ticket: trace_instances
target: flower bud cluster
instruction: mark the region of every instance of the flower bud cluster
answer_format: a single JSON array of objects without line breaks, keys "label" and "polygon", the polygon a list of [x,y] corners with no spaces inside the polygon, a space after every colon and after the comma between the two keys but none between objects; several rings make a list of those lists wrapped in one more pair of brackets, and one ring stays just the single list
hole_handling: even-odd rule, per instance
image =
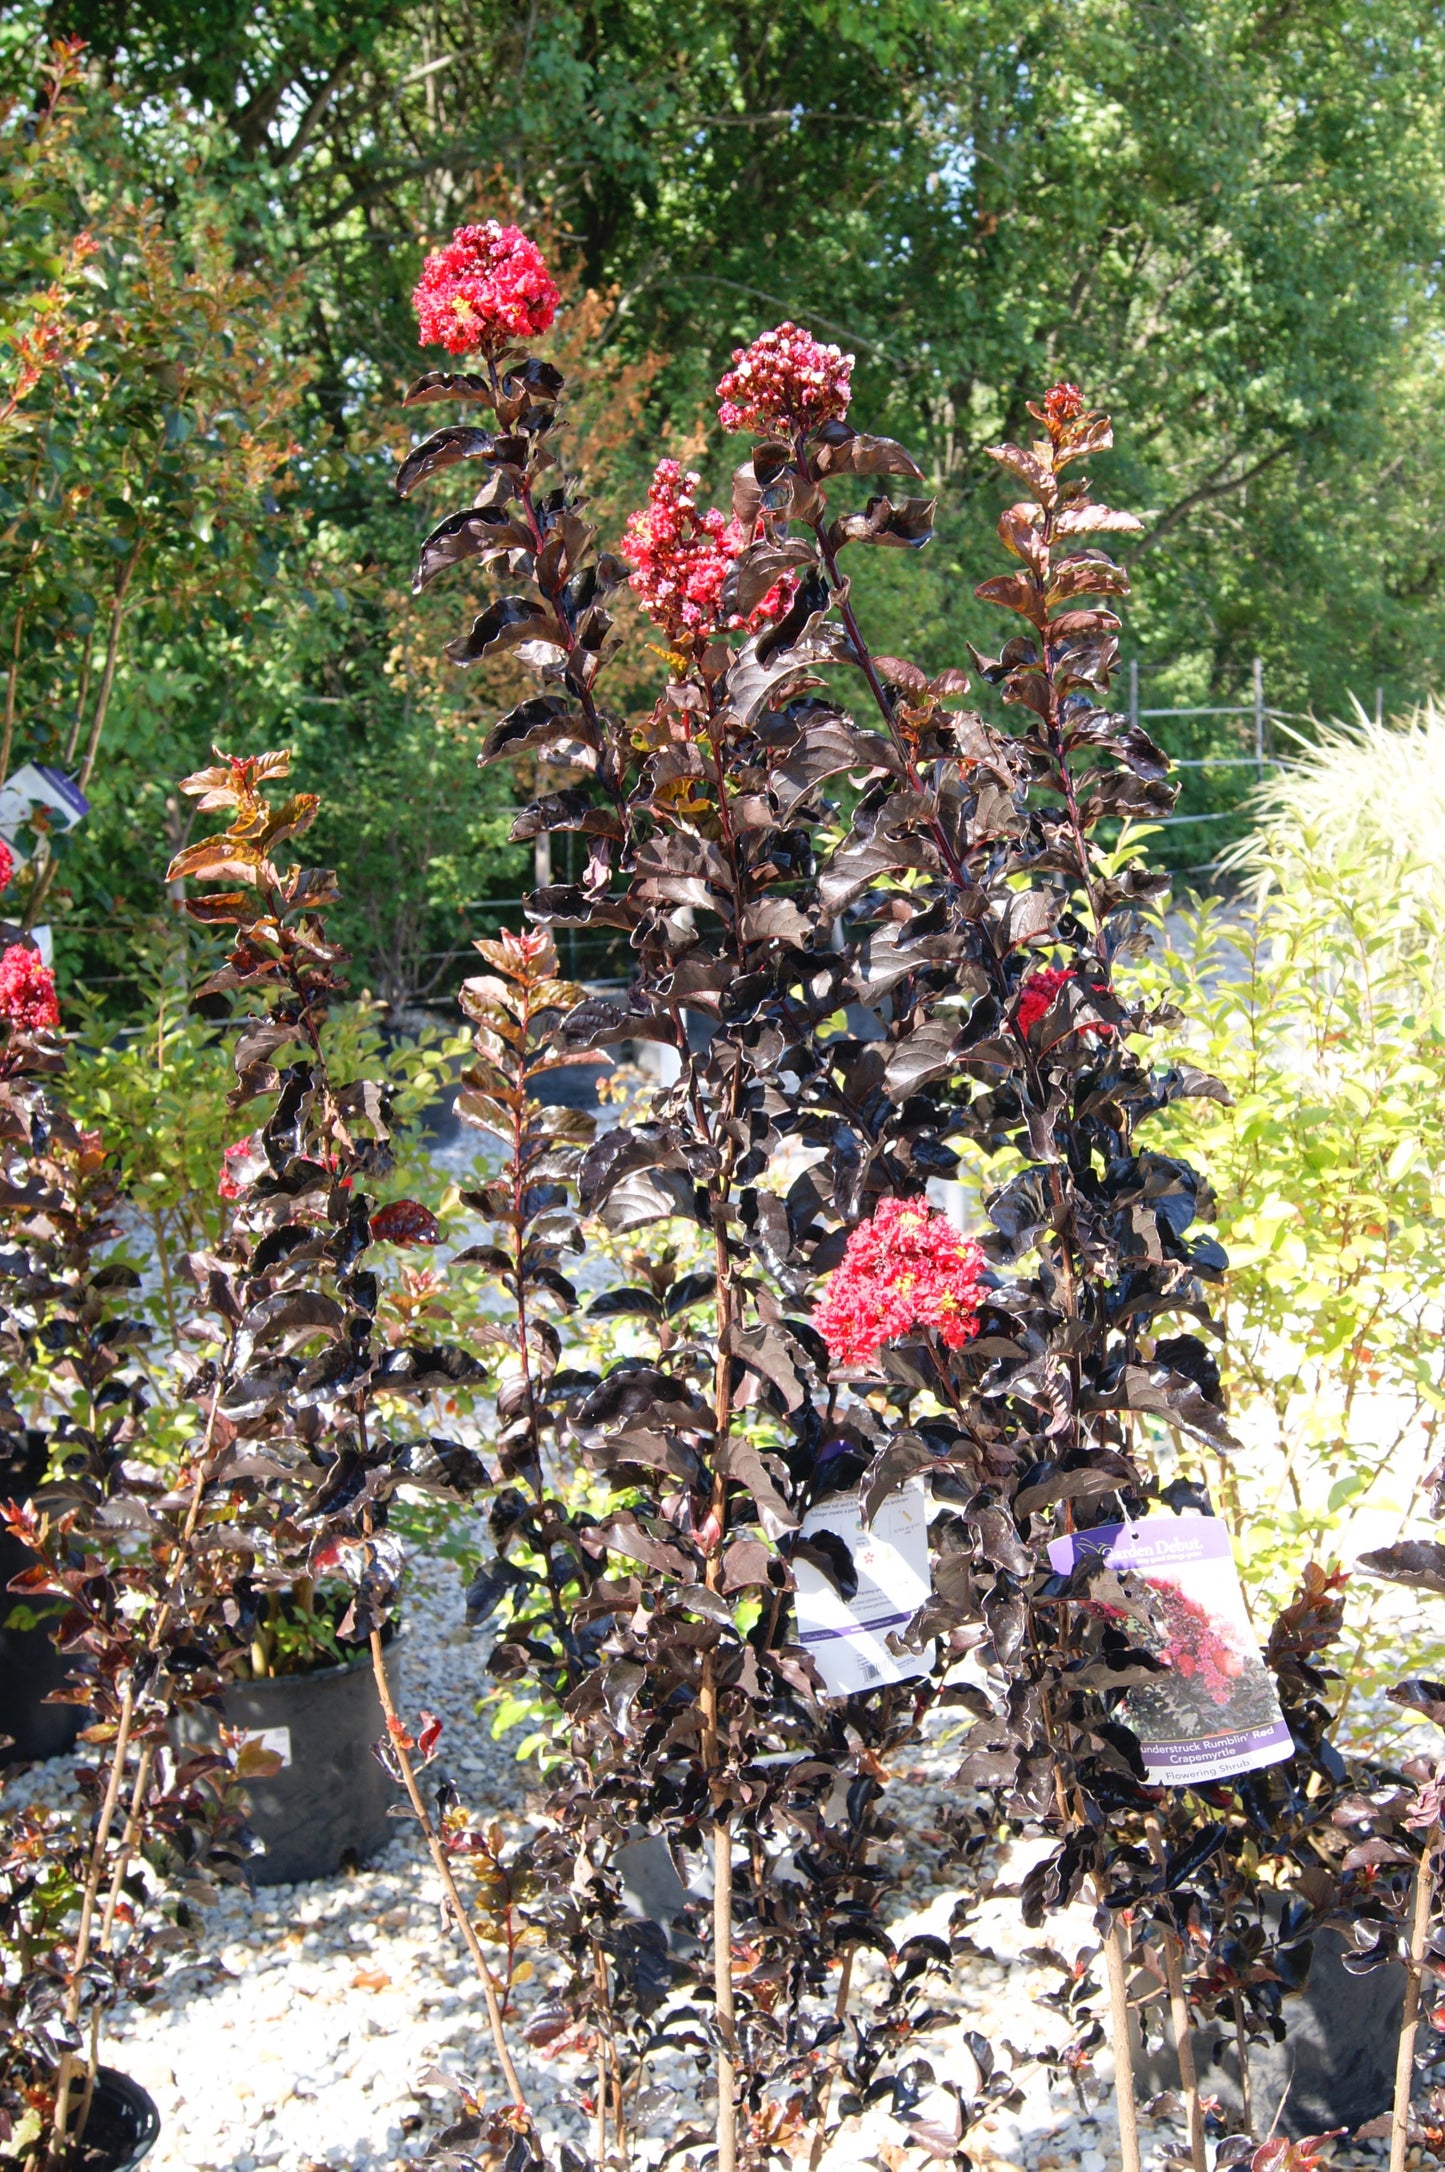
[{"label": "flower bud cluster", "polygon": [[848,409],[854,356],[821,342],[799,327],[787,321],[734,352],[733,366],[717,384],[722,428],[730,432],[811,429],[828,420],[842,420]]}]

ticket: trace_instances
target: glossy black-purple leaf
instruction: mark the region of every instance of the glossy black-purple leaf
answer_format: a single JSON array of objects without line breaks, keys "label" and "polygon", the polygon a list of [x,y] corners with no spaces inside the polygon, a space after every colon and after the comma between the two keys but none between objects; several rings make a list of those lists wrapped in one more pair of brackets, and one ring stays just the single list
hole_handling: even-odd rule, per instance
[{"label": "glossy black-purple leaf", "polygon": [[498,441],[493,431],[474,425],[453,425],[435,433],[407,455],[396,471],[394,486],[397,496],[404,498],[422,481],[463,459],[492,457]]},{"label": "glossy black-purple leaf", "polygon": [[500,597],[477,616],[467,634],[445,644],[444,653],[453,664],[469,665],[533,641],[548,643],[560,650],[565,649],[565,637],[556,619],[543,607],[525,596]]},{"label": "glossy black-purple leaf", "polygon": [[1154,1413],[1221,1448],[1235,1449],[1239,1444],[1227,1427],[1217,1405],[1205,1395],[1194,1380],[1163,1365],[1137,1363],[1112,1366],[1093,1388],[1086,1388],[1079,1397],[1079,1407],[1086,1412],[1121,1409]]},{"label": "glossy black-purple leaf", "polygon": [[897,504],[881,494],[869,500],[865,511],[843,516],[831,525],[830,541],[835,549],[850,543],[919,549],[931,540],[936,500],[909,498]]},{"label": "glossy black-purple leaf", "polygon": [[1362,1553],[1358,1558],[1357,1567],[1367,1575],[1439,1595],[1445,1595],[1445,1545],[1433,1540],[1407,1540],[1391,1546]]},{"label": "glossy black-purple leaf", "polygon": [[665,1316],[662,1304],[653,1292],[639,1288],[621,1288],[602,1293],[591,1300],[586,1309],[588,1318],[611,1318],[629,1316],[640,1316],[659,1321]]},{"label": "glossy black-purple leaf", "polygon": [[495,407],[495,396],[489,379],[473,373],[432,370],[424,373],[410,384],[402,400],[403,408],[442,399],[480,402],[490,407]]},{"label": "glossy black-purple leaf", "polygon": [[485,506],[463,509],[440,522],[423,541],[412,585],[413,593],[421,593],[441,572],[473,558],[487,558],[508,551],[527,551],[533,546],[530,531],[513,517],[505,506]]},{"label": "glossy black-purple leaf", "polygon": [[805,1539],[794,1532],[785,1535],[778,1550],[789,1563],[805,1561],[817,1569],[845,1602],[853,1599],[858,1592],[859,1578],[851,1550],[838,1534],[821,1528]]},{"label": "glossy black-purple leaf", "polygon": [[819,477],[843,474],[865,476],[896,474],[923,481],[923,471],[899,443],[891,438],[873,436],[855,431],[847,424],[837,423],[824,426],[813,440],[809,463]]},{"label": "glossy black-purple leaf", "polygon": [[712,1300],[716,1293],[716,1275],[710,1270],[698,1270],[679,1278],[666,1292],[664,1310],[670,1320],[697,1303]]},{"label": "glossy black-purple leaf", "polygon": [[465,1500],[492,1482],[481,1457],[465,1445],[443,1438],[434,1437],[399,1445],[391,1451],[390,1468],[394,1478],[439,1498]]},{"label": "glossy black-purple leaf", "polygon": [[507,713],[489,732],[476,759],[481,766],[506,755],[528,752],[563,739],[574,739],[593,747],[596,734],[574,702],[556,694],[541,694],[528,699]]},{"label": "glossy black-purple leaf", "polygon": [[454,1347],[439,1348],[404,1346],[386,1353],[377,1362],[373,1376],[373,1385],[391,1392],[430,1392],[464,1386],[486,1377],[486,1368],[469,1354]]}]

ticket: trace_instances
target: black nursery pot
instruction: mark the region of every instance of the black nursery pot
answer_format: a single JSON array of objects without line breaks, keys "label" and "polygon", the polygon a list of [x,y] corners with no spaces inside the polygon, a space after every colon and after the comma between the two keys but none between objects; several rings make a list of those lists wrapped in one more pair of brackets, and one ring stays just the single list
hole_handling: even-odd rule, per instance
[{"label": "black nursery pot", "polygon": [[8,1613],[23,1601],[5,1588],[11,1580],[33,1565],[36,1557],[8,1533],[0,1533],[0,1735],[14,1737],[12,1744],[0,1746],[0,1765],[58,1757],[71,1749],[87,1716],[82,1708],[71,1705],[48,1705],[43,1701],[49,1692],[62,1686],[71,1666],[52,1641],[53,1622],[42,1621],[22,1630],[4,1626]]},{"label": "black nursery pot", "polygon": [[[44,1698],[64,1683],[73,1663],[58,1651],[53,1640],[54,1620],[43,1620],[26,1629],[5,1627],[8,1615],[24,1601],[6,1589],[11,1580],[35,1565],[36,1556],[8,1531],[0,1532],[0,1735],[14,1738],[12,1744],[0,1744],[0,1766],[55,1757],[69,1752],[87,1718],[84,1709],[73,1705],[46,1705]],[[33,1495],[44,1473],[45,1456],[34,1457],[23,1447],[0,1459],[0,1501],[21,1501]]]},{"label": "black nursery pot", "polygon": [[[266,1848],[250,1865],[257,1886],[307,1882],[368,1861],[396,1834],[396,1821],[387,1814],[401,1795],[371,1748],[385,1730],[368,1653],[348,1663],[310,1673],[234,1683],[224,1692],[224,1723],[261,1737],[288,1761],[271,1777],[246,1783],[251,1828]],[[217,1740],[217,1717],[206,1711],[185,1714],[180,1723],[181,1739],[193,1745]],[[400,1636],[388,1645],[388,1668],[394,1693],[400,1696]]]},{"label": "black nursery pot", "polygon": [[78,2172],[132,2172],[150,2152],[160,2133],[160,2121],[156,2106],[147,2092],[134,2079],[102,2065],[97,2071],[97,2079],[84,2134],[77,2157]]},{"label": "black nursery pot", "polygon": [[[1405,1973],[1402,1963],[1391,1963],[1360,1977],[1343,1968],[1344,1942],[1338,1932],[1323,1929],[1314,1935],[1312,1961],[1304,1990],[1283,2000],[1284,2043],[1250,2041],[1248,2052],[1252,2102],[1260,2133],[1269,2130],[1282,2103],[1275,2130],[1293,2139],[1340,2126],[1353,2128],[1388,2111],[1392,2103],[1398,2035],[1402,2017]],[[1218,2019],[1191,2032],[1201,2093],[1218,2096],[1229,2112],[1241,2110],[1238,2056],[1232,2024]],[[1145,2058],[1139,2079],[1145,2093],[1177,2087],[1177,2070],[1172,2043]]]}]

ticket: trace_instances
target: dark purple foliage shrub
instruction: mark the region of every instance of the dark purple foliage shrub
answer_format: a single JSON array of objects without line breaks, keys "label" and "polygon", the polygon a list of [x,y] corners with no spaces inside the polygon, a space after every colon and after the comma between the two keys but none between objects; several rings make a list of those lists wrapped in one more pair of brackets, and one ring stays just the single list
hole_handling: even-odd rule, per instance
[{"label": "dark purple foliage shrub", "polygon": [[[1268,2028],[1280,2002],[1247,1869],[1263,1832],[1290,1859],[1326,1806],[1302,1787],[1339,1779],[1320,1704],[1294,1697],[1299,1757],[1215,1794],[1213,1819],[1150,1788],[1120,1698],[1161,1662],[1129,1635],[1141,1594],[1108,1619],[1097,1558],[1067,1582],[1042,1568],[1046,1537],[1158,1505],[1147,1425],[1231,1448],[1207,1332],[1224,1265],[1202,1177],[1147,1141],[1147,1120],[1179,1097],[1223,1091],[1189,1064],[1147,1059],[1160,1018],[1120,995],[1113,973],[1165,878],[1094,843],[1099,825],[1168,811],[1167,759],[1145,732],[1107,707],[1125,577],[1107,546],[1139,525],[1092,495],[1083,464],[1110,449],[1110,422],[1063,384],[1032,410],[1037,434],[994,455],[1019,494],[998,525],[1014,567],[977,591],[1017,622],[998,655],[974,663],[1004,707],[996,722],[965,706],[968,679],[873,653],[852,604],[846,553],[926,544],[933,512],[907,450],[848,420],[848,359],[788,326],[734,358],[727,420],[759,432],[734,478],[731,521],[705,514],[674,472],[629,533],[638,590],[671,644],[667,684],[641,721],[606,706],[612,596],[627,570],[596,543],[554,449],[565,386],[548,362],[489,345],[479,372],[424,376],[407,396],[480,410],[419,443],[397,473],[402,496],[463,462],[480,476],[471,505],[445,517],[423,544],[417,586],[458,564],[502,574],[505,588],[446,651],[460,665],[511,650],[540,685],[492,729],[482,760],[524,756],[556,775],[513,833],[579,832],[586,872],[529,900],[538,930],[597,927],[625,933],[635,963],[627,989],[566,1000],[547,938],[513,938],[499,976],[470,990],[480,1061],[464,1109],[500,1139],[507,1167],[477,1203],[502,1235],[490,1264],[518,1306],[520,1365],[503,1397],[494,1559],[477,1580],[477,1615],[501,1615],[491,1671],[543,1684],[567,1758],[517,1873],[570,1982],[531,2028],[539,2044],[586,2025],[598,2047],[597,2146],[625,2152],[626,2104],[663,2050],[715,2067],[719,2098],[698,2121],[675,2099],[675,2143],[760,2162],[882,2095],[905,2121],[927,2079],[953,2095],[947,2155],[981,2107],[928,2065],[931,1980],[952,1958],[941,1940],[889,1941],[887,1763],[940,1700],[973,1713],[959,1774],[955,1872],[980,1891],[999,1817],[1055,1840],[1021,1896],[1029,1923],[1087,1889],[1111,1943],[1169,1945],[1217,1905],[1242,1926],[1209,1989]],[[933,1595],[893,1639],[928,1670],[869,1692],[831,1698],[796,1627],[792,1562],[820,1559],[846,1597],[852,1561],[801,1531],[810,1508],[860,1485],[868,1516],[919,1475],[930,1483]],[[857,1232],[959,1168],[957,1141],[1017,1150],[1018,1167],[983,1204],[979,1287],[951,1315],[881,1279],[873,1306]],[[579,1214],[618,1234],[689,1222],[707,1268],[613,1292],[592,1309],[635,1319],[640,1349],[603,1372],[570,1367],[552,1314],[576,1302],[562,1259],[582,1244]],[[625,1122],[549,1116],[527,1097],[533,1066],[646,1041],[670,1050],[677,1076]],[[616,1847],[641,1835],[666,1843],[681,1866],[711,1858],[711,1939],[701,1960],[626,1912]],[[603,1513],[569,1510],[559,1481],[577,1458],[606,1489]],[[892,1322],[837,1364],[819,1322]],[[849,2008],[853,1960],[865,1947],[883,1958],[882,1987]],[[1058,2064],[1078,2076],[1099,2029],[1084,2010]],[[993,1669],[994,1695],[946,1678],[972,1650]],[[1296,1944],[1334,1897],[1305,1898],[1285,1928]],[[984,2100],[1010,2091],[991,2046],[979,2049]],[[960,1272],[951,1230],[919,1284]],[[848,1295],[814,1311],[847,1255]]]}]

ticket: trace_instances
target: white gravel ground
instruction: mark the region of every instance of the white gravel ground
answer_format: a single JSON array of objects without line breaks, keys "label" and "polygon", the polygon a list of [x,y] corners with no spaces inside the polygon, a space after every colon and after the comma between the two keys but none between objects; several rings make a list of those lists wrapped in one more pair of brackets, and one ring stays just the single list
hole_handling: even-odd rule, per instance
[{"label": "white gravel ground", "polygon": [[[422,2080],[434,2066],[473,2077],[493,2096],[498,2083],[479,1993],[460,1943],[440,1930],[437,1881],[411,1829],[399,1824],[397,1837],[373,1867],[311,1884],[226,1896],[210,1915],[203,1959],[181,1963],[156,2001],[112,2016],[102,2056],[147,2086],[161,2111],[162,2133],[147,2172],[321,2172],[398,2172],[414,2163],[456,2104]],[[449,1563],[420,1560],[408,1592],[407,1706],[434,1709],[445,1721],[443,1762],[474,1812],[498,1816],[510,1832],[521,1826],[527,1777],[474,1719],[472,1705],[486,1679],[463,1624],[460,1586]],[[943,2076],[962,2077],[972,2065],[961,2036],[971,2026],[1021,2052],[1060,2038],[1066,2024],[1034,2002],[1047,1980],[1018,1954],[1038,1936],[1025,1931],[1010,1901],[991,1903],[979,1938],[998,1958],[971,1962],[953,1989],[959,2022],[920,2046]],[[1024,2108],[991,2116],[970,2134],[968,2153],[982,2172],[1104,2172],[1118,2161],[1116,2128],[1107,2102],[1092,2119],[1036,2065],[1023,2067]],[[954,1895],[931,1884],[938,1851],[925,1839],[949,1796],[947,1755],[934,1752],[898,1779],[894,1812],[913,1863],[895,1935],[946,1929]],[[548,2105],[589,2080],[564,2057],[544,2063],[524,2054],[518,2064],[545,2127],[584,2141],[581,2112]],[[847,2129],[828,2157],[832,2168],[861,2163],[903,2172],[902,2130],[880,2110]],[[6,1796],[62,1799],[72,1786],[67,1759],[18,1775]],[[1069,1955],[1094,1943],[1086,1910],[1050,1920],[1050,1943]],[[1175,2140],[1170,2128],[1144,2123],[1144,2141],[1157,2165]]]}]

